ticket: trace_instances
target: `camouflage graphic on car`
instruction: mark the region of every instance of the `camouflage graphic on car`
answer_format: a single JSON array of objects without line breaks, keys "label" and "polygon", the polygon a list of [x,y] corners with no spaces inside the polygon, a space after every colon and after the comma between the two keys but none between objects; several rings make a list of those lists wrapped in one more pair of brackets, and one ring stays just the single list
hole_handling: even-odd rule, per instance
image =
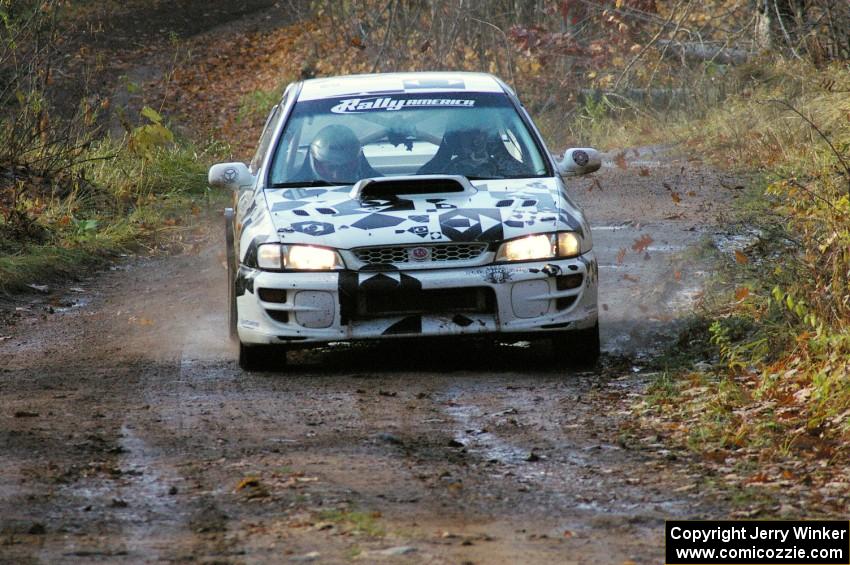
[{"label": "camouflage graphic on car", "polygon": [[[276,233],[283,243],[311,243],[344,249],[384,243],[411,244],[423,241],[470,242],[478,241],[495,242],[524,235],[562,230],[573,230],[583,235],[585,229],[579,212],[560,193],[562,186],[558,179],[536,179],[525,181],[511,179],[474,183],[476,191],[473,195],[418,198],[405,196],[386,200],[357,200],[350,197],[351,187],[292,189],[266,189],[260,196],[265,199],[265,205],[253,206],[243,223],[243,242],[248,243],[252,237],[262,233]],[[271,222],[273,229],[263,232]]]}]

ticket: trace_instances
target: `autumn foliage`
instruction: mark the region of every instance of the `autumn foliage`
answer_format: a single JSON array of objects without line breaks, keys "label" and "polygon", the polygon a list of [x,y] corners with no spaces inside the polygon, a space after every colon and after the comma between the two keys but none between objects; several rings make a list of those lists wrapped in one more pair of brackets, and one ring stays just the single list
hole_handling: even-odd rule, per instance
[{"label": "autumn foliage", "polygon": [[835,65],[817,71],[810,66],[783,60],[761,70],[762,76],[725,104],[724,111],[678,125],[675,133],[688,139],[688,150],[707,155],[721,165],[758,174],[748,200],[737,210],[744,227],[739,246],[719,255],[718,275],[702,311],[703,321],[685,333],[677,347],[692,351],[679,369],[663,374],[638,410],[645,425],[664,430],[671,440],[707,454],[712,465],[728,469],[732,464],[753,470],[737,480],[764,488],[803,488],[798,496],[814,507],[825,509],[841,504],[846,493],[850,438],[850,166],[850,100],[845,93],[850,86],[850,72]]},{"label": "autumn foliage", "polygon": [[[600,142],[604,149],[627,140],[634,143],[682,141],[687,151],[712,156],[719,166],[759,173],[745,222],[758,228],[750,243],[724,255],[718,299],[705,314],[701,330],[682,337],[681,350],[697,344],[704,359],[693,354],[679,372],[664,374],[643,408],[647,426],[665,430],[680,443],[724,459],[739,454],[773,463],[791,454],[805,456],[801,467],[777,470],[827,481],[840,472],[820,463],[847,459],[850,436],[850,185],[849,122],[850,3],[825,0],[708,0],[701,2],[670,0],[387,0],[286,2],[287,20],[244,28],[222,37],[215,31],[138,48],[166,60],[167,73],[134,84],[125,76],[102,92],[82,92],[59,112],[51,95],[67,70],[56,72],[55,46],[74,44],[55,23],[74,16],[84,24],[99,3],[0,0],[0,229],[5,241],[16,240],[15,254],[51,241],[63,249],[103,244],[103,239],[141,240],[177,226],[180,206],[195,211],[204,191],[203,170],[214,154],[228,153],[218,142],[195,147],[189,140],[227,140],[237,158],[248,159],[267,113],[291,81],[339,74],[428,70],[486,71],[500,76],[517,90],[554,150],[570,143]],[[98,55],[83,45],[67,59],[80,62],[79,75],[127,71],[131,63]],[[133,88],[127,108],[115,108],[110,96]],[[644,254],[653,237],[641,234],[631,251]],[[120,120],[118,134],[104,140],[106,122]],[[676,188],[669,195],[677,204],[686,193]],[[761,470],[760,484],[773,479]]]}]

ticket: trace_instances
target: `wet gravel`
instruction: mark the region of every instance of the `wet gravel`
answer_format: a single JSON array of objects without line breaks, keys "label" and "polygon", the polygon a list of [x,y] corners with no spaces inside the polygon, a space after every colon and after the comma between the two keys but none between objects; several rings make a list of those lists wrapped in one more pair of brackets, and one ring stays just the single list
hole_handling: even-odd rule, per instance
[{"label": "wet gravel", "polygon": [[[622,169],[609,161],[596,178],[576,181],[571,188],[595,226],[595,248],[600,259],[604,359],[601,367],[580,373],[550,364],[545,345],[498,345],[478,341],[418,342],[334,347],[298,354],[285,372],[252,375],[239,370],[225,327],[223,258],[215,232],[199,255],[128,260],[125,267],[4,303],[0,347],[0,562],[348,562],[352,560],[445,563],[657,563],[661,557],[663,520],[723,514],[717,502],[693,489],[689,465],[658,450],[634,447],[621,433],[628,401],[641,393],[651,378],[644,366],[665,344],[688,309],[707,267],[683,252],[710,233],[716,212],[727,198],[715,175],[694,162],[663,156],[649,148],[627,156],[636,166]],[[664,185],[679,182],[682,200],[675,203]],[[631,246],[646,234],[654,241],[638,251]],[[44,306],[58,298],[63,306],[47,311]]]}]

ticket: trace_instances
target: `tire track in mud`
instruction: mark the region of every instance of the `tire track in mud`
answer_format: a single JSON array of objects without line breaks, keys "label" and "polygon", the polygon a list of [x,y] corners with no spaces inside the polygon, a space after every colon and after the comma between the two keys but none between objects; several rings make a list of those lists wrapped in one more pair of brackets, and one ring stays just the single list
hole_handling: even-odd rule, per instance
[{"label": "tire track in mud", "polygon": [[[218,391],[230,389],[235,377],[223,380],[221,372],[197,370],[226,342],[215,309],[198,316],[196,303],[207,293],[202,281],[210,271],[211,255],[200,266],[197,258],[185,258],[163,270],[161,260],[132,265],[107,278],[122,278],[119,291],[94,305],[96,326],[121,345],[115,350],[103,337],[90,342],[94,349],[86,358],[109,357],[112,363],[127,364],[121,369],[132,378],[124,380],[124,386],[104,388],[85,408],[105,413],[105,423],[115,430],[115,444],[92,463],[106,472],[87,473],[59,489],[55,498],[68,501],[58,511],[56,519],[66,523],[101,523],[94,536],[68,537],[59,544],[46,544],[39,555],[46,563],[69,558],[108,557],[113,560],[152,562],[190,556],[227,554],[231,551],[206,533],[226,531],[226,516],[215,503],[221,493],[209,493],[192,469],[192,458],[172,439],[184,437],[202,415],[203,410],[192,410],[192,403],[208,395],[203,381],[214,382]],[[202,291],[189,292],[168,307],[162,299],[187,284]],[[92,336],[86,327],[76,341],[85,341]],[[143,272],[151,286],[144,287],[137,281]],[[72,353],[82,350],[73,344],[68,348]]]},{"label": "tire track in mud", "polygon": [[[578,422],[590,423],[595,418],[586,412],[594,407],[593,403],[582,400],[608,388],[607,384],[598,384],[599,375],[567,374],[561,383],[545,382],[528,387],[515,385],[507,396],[488,387],[472,388],[462,385],[451,387],[445,394],[445,411],[454,421],[454,438],[471,454],[494,466],[492,479],[514,481],[520,490],[545,492],[543,505],[556,516],[560,513],[567,529],[576,530],[596,516],[628,515],[644,521],[657,523],[665,517],[690,515],[692,510],[681,497],[657,491],[649,499],[645,490],[654,488],[652,484],[628,483],[626,477],[642,475],[641,458],[625,452],[619,445],[605,441],[604,437],[615,425],[600,426],[598,436],[591,438]],[[573,411],[572,417],[564,415],[571,407]],[[640,509],[650,503],[652,509]]]},{"label": "tire track in mud", "polygon": [[[15,339],[0,343],[0,353],[14,372],[0,374],[4,379],[0,415],[24,408],[46,412],[67,403],[68,413],[51,421],[8,420],[19,430],[40,434],[17,436],[4,469],[26,469],[49,462],[77,470],[63,483],[52,485],[52,475],[28,477],[28,490],[55,489],[28,513],[45,524],[46,533],[10,547],[16,555],[51,562],[72,558],[131,562],[161,559],[275,561],[320,550],[325,561],[342,561],[354,545],[367,552],[399,544],[418,548],[411,561],[509,563],[513,557],[537,563],[569,558],[579,562],[657,562],[662,517],[711,514],[714,503],[687,489],[687,468],[662,456],[621,448],[617,440],[623,397],[640,394],[649,377],[636,372],[673,331],[704,266],[697,263],[681,267],[677,255],[704,235],[703,217],[663,219],[677,210],[660,184],[674,170],[661,168],[642,180],[641,199],[655,199],[628,209],[612,193],[575,189],[597,227],[595,246],[600,262],[603,343],[610,362],[624,356],[631,363],[621,371],[610,365],[593,373],[562,372],[540,360],[546,348],[448,344],[437,350],[425,343],[336,347],[294,356],[296,362],[282,374],[246,374],[236,367],[224,324],[224,272],[219,262],[217,233],[202,255],[132,262],[128,269],[97,276],[102,291],[87,305],[23,327]],[[327,508],[380,513],[385,537],[343,535],[344,525],[313,529]],[[68,426],[85,421],[78,433],[92,435],[82,452],[64,444]],[[235,489],[240,480],[254,474],[268,492],[263,498]],[[5,476],[0,519],[8,519],[13,502],[21,499]],[[640,254],[631,250],[632,242],[648,234],[654,239]],[[23,449],[37,440],[56,442],[49,452]],[[599,177],[617,184],[618,171],[609,165]],[[671,273],[685,268],[684,281]]]},{"label": "tire track in mud", "polygon": [[[224,338],[215,311],[205,310],[199,318],[171,319],[172,327],[161,339],[173,341],[166,346],[160,343],[165,352],[152,368],[142,367],[138,394],[146,409],[125,416],[121,429],[121,465],[135,475],[119,492],[131,511],[122,524],[122,532],[130,560],[141,559],[150,562],[200,555],[227,555],[235,552],[230,545],[205,534],[226,532],[228,517],[216,501],[227,489],[207,489],[202,478],[193,471],[191,458],[179,448],[179,438],[187,437],[203,415],[205,410],[192,410],[192,404],[205,397],[204,390],[211,382],[216,384],[215,388],[226,389],[235,382],[218,371],[197,370],[199,364],[215,354],[208,346]],[[199,495],[191,493],[196,490],[204,491]],[[220,416],[226,416],[227,410],[222,410]]]}]

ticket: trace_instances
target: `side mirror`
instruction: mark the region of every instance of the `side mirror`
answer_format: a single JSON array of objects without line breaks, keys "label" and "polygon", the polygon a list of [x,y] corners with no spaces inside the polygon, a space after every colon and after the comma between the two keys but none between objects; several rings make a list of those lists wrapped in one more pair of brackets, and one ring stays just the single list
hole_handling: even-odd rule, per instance
[{"label": "side mirror", "polygon": [[559,173],[564,176],[574,176],[587,174],[597,171],[601,166],[601,156],[597,150],[590,148],[570,148],[564,153],[564,157],[558,164]]},{"label": "side mirror", "polygon": [[233,162],[231,163],[221,163],[213,165],[209,170],[208,177],[208,183],[211,187],[218,188],[225,188],[233,190],[239,190],[245,188],[250,188],[253,184],[255,179],[246,165],[241,162]]}]

